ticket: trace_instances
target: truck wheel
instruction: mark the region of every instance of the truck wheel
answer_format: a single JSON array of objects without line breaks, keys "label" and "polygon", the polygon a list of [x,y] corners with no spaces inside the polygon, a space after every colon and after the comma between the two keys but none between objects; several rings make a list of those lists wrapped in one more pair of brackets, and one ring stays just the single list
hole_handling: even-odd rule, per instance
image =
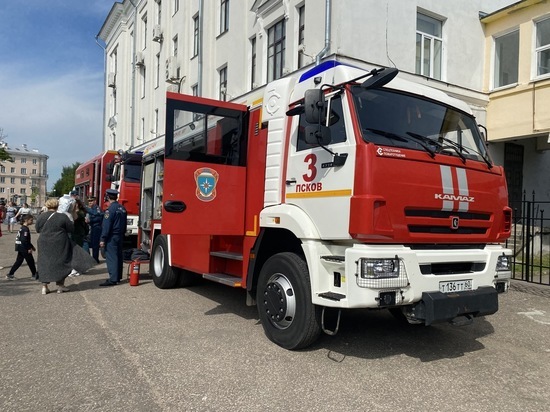
[{"label": "truck wheel", "polygon": [[272,341],[282,347],[291,350],[305,348],[318,339],[321,331],[321,310],[311,302],[311,295],[310,278],[307,266],[303,259],[292,253],[285,252],[277,254],[268,259],[261,270],[258,281],[257,295],[256,295],[259,317],[267,337]]},{"label": "truck wheel", "polygon": [[155,237],[152,252],[152,261],[150,265],[152,278],[156,286],[161,289],[166,289],[175,287],[178,281],[178,275],[177,271],[169,265],[168,256],[168,243],[165,235],[159,235]]}]

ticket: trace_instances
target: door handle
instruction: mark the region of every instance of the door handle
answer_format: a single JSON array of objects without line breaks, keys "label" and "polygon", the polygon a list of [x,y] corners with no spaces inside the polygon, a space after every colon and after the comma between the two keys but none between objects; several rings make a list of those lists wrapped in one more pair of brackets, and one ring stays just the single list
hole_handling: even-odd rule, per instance
[{"label": "door handle", "polygon": [[181,213],[186,210],[186,205],[183,201],[179,201],[175,200],[177,201],[166,201],[164,204],[164,208],[167,212],[180,213]]},{"label": "door handle", "polygon": [[292,185],[297,183],[296,179],[294,178],[290,178],[292,179],[286,180],[286,185]]}]

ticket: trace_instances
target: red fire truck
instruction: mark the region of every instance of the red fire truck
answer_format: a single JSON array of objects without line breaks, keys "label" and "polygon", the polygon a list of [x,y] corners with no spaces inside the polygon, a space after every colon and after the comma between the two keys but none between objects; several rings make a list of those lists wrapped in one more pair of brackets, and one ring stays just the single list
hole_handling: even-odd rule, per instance
[{"label": "red fire truck", "polygon": [[490,161],[486,144],[468,105],[435,89],[400,79],[395,68],[364,70],[335,60],[267,84],[258,94],[243,97],[244,105],[167,92],[166,134],[163,145],[144,159],[142,222],[148,236],[144,244],[152,247],[150,268],[155,285],[160,288],[189,285],[199,277],[247,290],[247,304],[257,305],[260,320],[268,338],[287,350],[310,346],[323,332],[336,334],[340,320],[340,310],[356,308],[386,309],[409,323],[429,325],[441,322],[470,323],[474,317],[492,314],[498,310],[498,293],[507,291],[511,275],[510,252],[501,245],[510,236],[511,214],[503,169]]},{"label": "red fire truck", "polygon": [[136,237],[138,232],[138,220],[142,153],[119,152],[110,150],[100,154],[88,161],[82,164],[77,168],[75,176],[75,190],[78,191],[81,198],[86,198],[92,196],[98,198],[98,203],[103,205],[105,210],[104,197],[106,189],[111,188],[115,189],[119,191],[119,202],[127,209],[128,217],[127,236],[132,236]]}]

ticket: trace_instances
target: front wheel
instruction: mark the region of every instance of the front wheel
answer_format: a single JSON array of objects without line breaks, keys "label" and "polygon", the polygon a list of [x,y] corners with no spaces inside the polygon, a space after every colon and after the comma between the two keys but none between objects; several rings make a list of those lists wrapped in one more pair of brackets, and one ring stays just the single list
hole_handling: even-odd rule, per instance
[{"label": "front wheel", "polygon": [[166,236],[162,235],[155,236],[152,252],[150,268],[151,274],[155,285],[161,289],[166,289],[175,287],[178,281],[178,273],[169,264],[168,255],[168,242]]},{"label": "front wheel", "polygon": [[282,347],[291,350],[305,348],[317,340],[321,332],[321,310],[311,302],[311,293],[310,278],[307,266],[304,260],[295,254],[286,252],[277,254],[268,259],[262,268],[258,279],[257,302],[259,317],[267,337],[272,341]]}]

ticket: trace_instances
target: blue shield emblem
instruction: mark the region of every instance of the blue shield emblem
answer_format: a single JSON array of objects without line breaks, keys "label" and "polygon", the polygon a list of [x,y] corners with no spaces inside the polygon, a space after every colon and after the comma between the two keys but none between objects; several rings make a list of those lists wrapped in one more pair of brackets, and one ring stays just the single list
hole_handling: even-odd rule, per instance
[{"label": "blue shield emblem", "polygon": [[197,188],[196,191],[196,195],[199,200],[206,202],[212,201],[216,196],[216,186],[218,181],[219,175],[215,170],[208,168],[202,168],[196,170],[194,174]]}]

